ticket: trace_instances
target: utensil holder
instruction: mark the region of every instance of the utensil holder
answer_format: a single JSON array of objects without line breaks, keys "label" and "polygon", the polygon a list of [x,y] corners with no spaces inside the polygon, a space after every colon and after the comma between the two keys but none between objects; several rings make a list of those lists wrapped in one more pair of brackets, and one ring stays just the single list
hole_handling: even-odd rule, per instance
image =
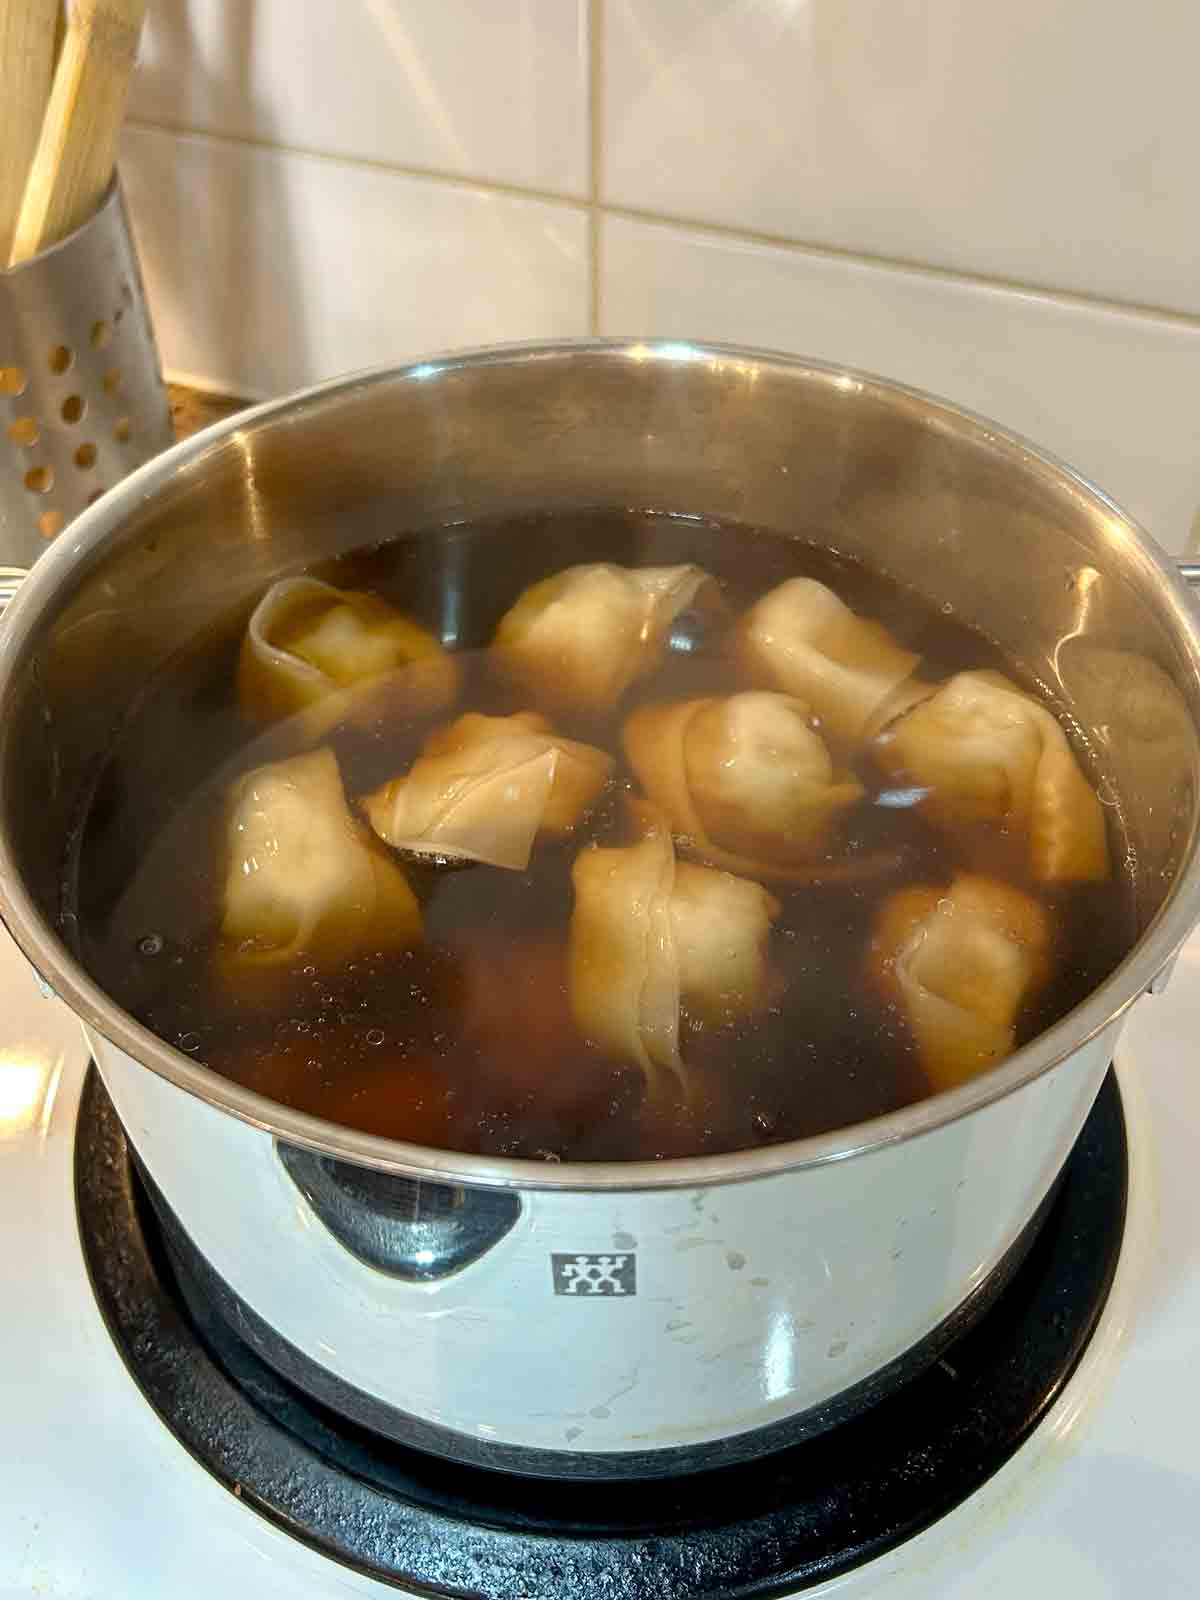
[{"label": "utensil holder", "polygon": [[76,515],[122,477],[173,442],[171,418],[132,235],[119,184],[114,180],[98,210],[87,223],[56,245],[19,266],[0,274],[0,563],[28,566]]}]

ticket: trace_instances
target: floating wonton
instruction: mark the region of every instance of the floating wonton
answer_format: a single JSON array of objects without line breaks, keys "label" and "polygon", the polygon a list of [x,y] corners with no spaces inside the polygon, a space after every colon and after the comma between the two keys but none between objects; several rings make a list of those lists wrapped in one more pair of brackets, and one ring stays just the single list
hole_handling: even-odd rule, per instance
[{"label": "floating wonton", "polygon": [[352,690],[390,675],[398,678],[413,715],[429,714],[451,703],[457,690],[458,667],[436,638],[372,594],[340,590],[315,578],[299,577],[278,581],[267,591],[250,618],[238,665],[238,695],[241,708],[264,721],[292,715],[323,701],[318,724],[328,726],[347,708]]},{"label": "floating wonton", "polygon": [[681,1001],[707,1020],[721,1022],[754,1012],[764,1001],[768,974],[766,948],[771,924],[781,907],[762,886],[712,869],[676,862],[669,829],[650,807],[643,807],[644,836],[622,848],[590,847],[577,856],[572,873],[575,896],[569,939],[570,999],[577,1026],[590,1041],[643,1069],[651,1098],[664,1095],[663,1069],[674,1075],[686,1094],[686,1071],[679,1051],[679,1020]]},{"label": "floating wonton", "polygon": [[687,565],[665,568],[625,568],[605,563],[571,567],[528,588],[498,624],[493,644],[511,676],[529,692],[561,706],[598,712],[614,706],[628,686],[657,667],[673,622],[690,607],[718,610],[722,603],[716,582],[699,567]]},{"label": "floating wonton", "polygon": [[336,758],[324,749],[251,770],[234,784],[230,799],[221,933],[225,974],[286,966],[303,956],[332,965],[367,950],[404,948],[421,942],[422,922],[418,904],[400,868],[381,850],[347,808]]},{"label": "floating wonton", "polygon": [[562,835],[571,831],[597,799],[612,770],[613,760],[605,751],[554,734],[545,718],[531,711],[501,718],[471,712],[430,736],[410,772],[389,781],[362,802],[375,833],[396,849],[448,858],[466,858],[520,871],[527,867],[535,838],[541,832]]},{"label": "floating wonton", "polygon": [[950,1088],[1006,1057],[1015,1046],[1015,1021],[1021,1005],[1047,976],[1049,935],[1047,914],[1033,899],[1010,886],[985,876],[961,875],[948,890],[917,886],[899,891],[886,901],[878,918],[871,956],[872,972],[886,994],[900,1003],[909,1023],[924,1070],[936,1089]]},{"label": "floating wonton", "polygon": [[1109,875],[1109,859],[1103,811],[1097,796],[1080,769],[1062,727],[1050,711],[997,672],[981,671],[958,673],[922,703],[885,729],[877,741],[876,758],[884,769],[930,791],[920,804],[927,814],[946,823],[1008,822],[1028,831],[1033,869],[1038,880],[1049,882],[1101,880]]},{"label": "floating wonton", "polygon": [[634,712],[624,725],[623,740],[628,760],[651,801],[664,813],[671,829],[715,865],[750,876],[811,877],[801,864],[811,861],[833,817],[863,796],[862,786],[850,776],[837,774],[823,741],[810,725],[808,706],[802,700],[769,692],[744,692],[733,696],[646,705]]},{"label": "floating wonton", "polygon": [[930,690],[912,679],[921,658],[897,645],[883,624],[859,617],[828,587],[812,579],[796,578],[784,582],[757,602],[743,618],[740,628],[740,655],[748,671],[771,687],[799,697],[809,704],[827,732],[848,746],[869,737],[884,717],[896,715]]}]

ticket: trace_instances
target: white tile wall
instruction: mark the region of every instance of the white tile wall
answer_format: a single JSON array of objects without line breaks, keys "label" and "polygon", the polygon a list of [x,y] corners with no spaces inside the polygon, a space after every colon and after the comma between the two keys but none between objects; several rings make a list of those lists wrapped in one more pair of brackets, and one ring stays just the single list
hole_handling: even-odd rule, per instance
[{"label": "white tile wall", "polygon": [[1182,544],[1200,501],[1200,212],[1194,172],[1200,140],[1200,8],[1175,0],[1126,5],[1060,0],[549,0],[155,0],[123,161],[167,367],[221,387],[264,395],[350,368],[458,344],[609,330],[744,339],[849,361],[930,387],[1017,427],[1096,477],[1173,546]]},{"label": "white tile wall", "polygon": [[940,393],[1024,433],[1098,482],[1173,550],[1183,550],[1200,501],[1200,327],[943,278],[794,249],[772,247],[660,225],[609,217],[605,222],[601,253],[603,326],[605,333],[715,339],[771,347],[864,368]]},{"label": "white tile wall", "polygon": [[1110,5],[1093,0],[776,0],[607,0],[605,26],[604,199],[617,204],[837,247],[1200,313],[1200,214],[1195,173],[1200,134],[1200,7],[1169,0]]},{"label": "white tile wall", "polygon": [[500,340],[577,335],[586,331],[588,311],[587,220],[581,208],[426,180],[333,160],[260,149],[213,139],[129,128],[121,160],[159,340],[167,368],[235,394],[258,396],[282,392],[340,372],[403,359],[447,347]]},{"label": "white tile wall", "polygon": [[312,0],[156,0],[150,10],[131,102],[132,117],[177,127],[574,194],[585,192],[588,168],[586,0]]}]

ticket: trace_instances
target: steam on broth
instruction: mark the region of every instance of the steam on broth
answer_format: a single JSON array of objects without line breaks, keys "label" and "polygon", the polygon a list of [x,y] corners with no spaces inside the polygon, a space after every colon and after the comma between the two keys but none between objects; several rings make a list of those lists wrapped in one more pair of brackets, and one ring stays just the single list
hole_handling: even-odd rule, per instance
[{"label": "steam on broth", "polygon": [[148,684],[99,779],[70,865],[81,957],[110,994],[153,1031],[223,1074],[286,1105],[377,1134],[463,1151],[551,1160],[630,1160],[714,1153],[820,1133],[893,1110],[986,1069],[1083,999],[1128,950],[1135,930],[1115,807],[1103,807],[1060,721],[986,638],[883,577],[806,542],[659,515],[600,513],[510,520],[398,539],[285,580],[182,653]]}]

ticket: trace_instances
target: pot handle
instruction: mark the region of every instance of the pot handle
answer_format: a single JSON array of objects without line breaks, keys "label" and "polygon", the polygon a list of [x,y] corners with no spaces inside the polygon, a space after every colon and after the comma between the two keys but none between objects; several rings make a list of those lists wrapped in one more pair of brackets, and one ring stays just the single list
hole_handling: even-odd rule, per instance
[{"label": "pot handle", "polygon": [[391,1174],[361,1167],[277,1139],[276,1148],[281,1164],[323,1226],[357,1259],[386,1274],[410,1282],[426,1282],[448,1277],[481,1257],[512,1229],[521,1211],[520,1198],[510,1191],[467,1188]]},{"label": "pot handle", "polygon": [[1179,575],[1191,588],[1200,588],[1200,562],[1189,560],[1177,560],[1175,564]]}]

